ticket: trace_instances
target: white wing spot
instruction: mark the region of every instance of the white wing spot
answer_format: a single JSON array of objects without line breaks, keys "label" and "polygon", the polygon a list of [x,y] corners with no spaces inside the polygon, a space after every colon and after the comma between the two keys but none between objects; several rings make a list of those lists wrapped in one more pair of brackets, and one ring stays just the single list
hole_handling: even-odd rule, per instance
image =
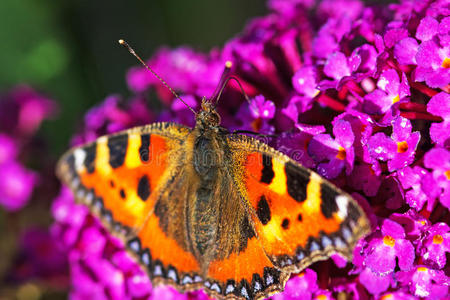
[{"label": "white wing spot", "polygon": [[338,207],[338,211],[337,213],[341,219],[345,219],[347,216],[347,210],[349,199],[347,196],[343,195],[338,195],[336,198],[336,202]]},{"label": "white wing spot", "polygon": [[226,291],[225,294],[229,294],[233,292],[235,288],[234,287],[234,286],[230,284],[226,287]]},{"label": "white wing spot", "polygon": [[79,172],[83,167],[84,162],[86,157],[86,153],[83,149],[79,148],[75,150],[73,154],[74,155],[75,163],[74,161],[75,167],[75,169]]},{"label": "white wing spot", "polygon": [[168,278],[169,278],[176,282],[177,280],[177,276],[175,271],[171,269],[169,269],[168,274]]},{"label": "white wing spot", "polygon": [[193,282],[192,278],[189,276],[187,275],[183,278],[182,283],[183,284],[189,284]]}]

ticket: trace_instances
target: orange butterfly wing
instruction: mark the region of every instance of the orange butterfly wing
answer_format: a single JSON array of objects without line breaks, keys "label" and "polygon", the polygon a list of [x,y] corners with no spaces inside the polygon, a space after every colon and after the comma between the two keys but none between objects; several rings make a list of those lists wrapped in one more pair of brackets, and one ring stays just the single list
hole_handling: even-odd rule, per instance
[{"label": "orange butterfly wing", "polygon": [[254,139],[239,135],[231,135],[226,138],[232,158],[229,172],[234,178],[234,187],[243,198],[249,220],[249,229],[241,229],[240,239],[247,246],[225,258],[219,258],[211,261],[204,285],[216,297],[247,299],[260,299],[282,290],[291,273],[297,273],[316,261],[326,259],[334,253],[340,253],[350,258],[355,244],[361,237],[369,232],[369,223],[363,211],[350,196],[322,178],[281,153]]},{"label": "orange butterfly wing", "polygon": [[275,266],[280,269],[287,272],[299,272],[315,261],[327,259],[332,253],[340,253],[349,258],[357,241],[370,231],[369,222],[362,210],[353,198],[313,172],[303,167],[285,155],[254,139],[243,136],[234,136],[229,139],[229,143],[242,170],[234,172],[239,176],[237,181],[242,183],[240,189],[246,194],[254,226],[259,240],[265,252]]},{"label": "orange butterfly wing", "polygon": [[168,281],[176,285],[180,280],[178,272],[192,274],[184,279],[194,283],[199,281],[199,276],[195,277],[194,273],[199,271],[199,264],[191,253],[187,252],[180,242],[168,237],[160,225],[161,221],[155,210],[155,204],[168,182],[175,176],[178,162],[172,158],[181,151],[181,145],[191,130],[185,126],[168,123],[157,123],[143,127],[139,127],[108,136],[101,137],[94,142],[83,146],[74,148],[64,155],[58,165],[57,170],[58,175],[73,190],[77,200],[89,206],[94,213],[98,216],[114,235],[119,236],[128,245],[128,249],[136,256],[149,273],[153,283]]}]

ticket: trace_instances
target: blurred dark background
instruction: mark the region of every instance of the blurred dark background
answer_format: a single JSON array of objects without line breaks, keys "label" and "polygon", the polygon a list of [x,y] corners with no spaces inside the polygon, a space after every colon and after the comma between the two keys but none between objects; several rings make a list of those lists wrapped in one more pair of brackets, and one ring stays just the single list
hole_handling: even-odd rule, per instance
[{"label": "blurred dark background", "polygon": [[229,39],[241,31],[246,22],[253,17],[266,13],[265,0],[230,0],[222,1],[200,0],[195,1],[173,0],[159,0],[101,1],[75,0],[58,1],[50,0],[0,0],[0,90],[4,91],[16,84],[27,83],[60,103],[61,110],[57,120],[43,124],[43,132],[51,143],[53,154],[61,153],[67,146],[69,138],[73,133],[84,112],[109,94],[118,93],[126,97],[128,92],[125,80],[126,71],[138,62],[116,43],[119,38],[125,38],[144,58],[148,58],[160,47],[166,45],[173,47],[188,45],[199,51],[208,51],[214,47],[220,47]]}]

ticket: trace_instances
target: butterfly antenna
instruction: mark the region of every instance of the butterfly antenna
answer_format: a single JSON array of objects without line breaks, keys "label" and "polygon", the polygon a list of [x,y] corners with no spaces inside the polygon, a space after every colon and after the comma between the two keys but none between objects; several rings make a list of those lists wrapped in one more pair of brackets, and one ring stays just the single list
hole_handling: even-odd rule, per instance
[{"label": "butterfly antenna", "polygon": [[230,61],[226,61],[225,66],[225,67],[218,85],[211,99],[216,99],[215,103],[215,107],[217,104],[226,86],[230,80],[234,80],[239,86],[242,93],[247,101],[248,102],[250,103],[250,100],[248,96],[242,86],[240,82],[237,78],[233,76],[229,76],[232,66],[232,62]]},{"label": "butterfly antenna", "polygon": [[148,66],[134,50],[127,42],[122,39],[121,38],[118,42],[128,50],[132,55],[136,57],[145,68],[149,71],[167,88],[168,88],[171,93],[179,100],[183,103],[197,116],[197,112],[182,99],[167,83],[164,79],[157,74],[152,68]]}]

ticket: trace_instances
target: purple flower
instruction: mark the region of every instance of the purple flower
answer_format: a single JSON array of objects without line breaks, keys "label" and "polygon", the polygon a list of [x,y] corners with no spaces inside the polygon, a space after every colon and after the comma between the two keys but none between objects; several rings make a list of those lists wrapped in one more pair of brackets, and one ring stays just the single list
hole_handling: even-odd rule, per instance
[{"label": "purple flower", "polygon": [[359,275],[359,280],[363,285],[370,293],[374,295],[378,295],[383,292],[387,290],[392,283],[393,279],[392,273],[384,274],[378,274],[370,270],[370,268],[365,268]]},{"label": "purple flower", "polygon": [[272,299],[276,300],[307,299],[312,299],[313,294],[318,290],[317,277],[317,273],[310,269],[306,269],[298,275],[291,278],[286,284],[285,291],[282,293],[273,296]]},{"label": "purple flower", "polygon": [[353,64],[347,61],[347,57],[341,52],[337,52],[330,54],[325,64],[324,69],[324,73],[328,76],[338,81],[342,79],[345,76],[349,76],[357,68],[359,64]]},{"label": "purple flower", "polygon": [[14,140],[7,135],[0,132],[0,165],[15,158],[17,154],[18,150]]},{"label": "purple flower", "polygon": [[431,98],[427,105],[427,111],[434,115],[439,116],[443,118],[443,122],[439,123],[435,123],[431,124],[430,131],[430,135],[432,140],[439,145],[446,147],[450,147],[450,137],[448,133],[450,132],[450,96],[447,92],[442,92],[437,94]]},{"label": "purple flower", "polygon": [[429,299],[445,299],[448,295],[449,289],[448,285],[449,279],[443,271],[430,269],[424,266],[419,266],[409,271],[403,271],[398,272],[398,279],[404,286],[408,287],[409,291],[414,295],[418,297],[425,297]]},{"label": "purple flower", "polygon": [[444,87],[450,83],[450,69],[448,66],[450,63],[450,46],[443,47],[441,48],[433,39],[422,43],[419,47],[416,56],[417,66],[415,76],[415,81],[425,81],[431,88]]},{"label": "purple flower", "polygon": [[402,75],[401,82],[396,70],[392,69],[387,70],[383,71],[377,83],[378,88],[364,97],[363,109],[367,113],[380,115],[385,114],[392,109],[391,115],[394,116],[397,114],[397,107],[396,103],[400,103],[406,101],[406,97],[410,95],[410,90],[406,76],[403,72]]},{"label": "purple flower", "polygon": [[326,80],[322,80],[319,84],[320,89],[323,90],[331,88],[337,88],[339,91],[348,82],[356,81],[354,82],[359,82],[374,73],[376,66],[377,54],[374,47],[367,44],[355,49],[352,53],[351,56],[347,58],[345,54],[341,52],[335,52],[329,55],[325,63],[323,71],[327,76],[333,78],[333,81]]},{"label": "purple flower", "polygon": [[422,19],[417,29],[416,38],[422,41],[419,47],[416,55],[417,67],[415,71],[415,81],[425,81],[431,88],[444,87],[450,83],[450,35],[447,28],[445,29],[449,21],[446,19],[442,20],[443,25],[439,24],[437,20],[432,17],[428,16]]},{"label": "purple flower", "polygon": [[19,283],[38,279],[50,282],[54,281],[65,287],[66,283],[66,277],[68,273],[67,257],[62,249],[59,248],[56,242],[47,230],[43,228],[31,227],[21,234],[17,248],[17,252],[14,260],[11,264],[12,268],[7,275],[7,280]]},{"label": "purple flower", "polygon": [[394,47],[394,55],[397,60],[400,64],[406,64],[404,65],[413,64],[417,64],[415,56],[418,50],[418,42],[413,38],[407,37],[407,38],[400,40]]},{"label": "purple flower", "polygon": [[313,0],[293,0],[295,1],[289,0],[268,0],[267,2],[267,6],[272,10],[277,12],[283,15],[291,15],[297,6],[299,7],[304,6],[309,8],[309,7],[313,6],[315,1]]},{"label": "purple flower", "polygon": [[324,132],[325,128],[322,126],[310,126],[302,124],[297,124],[297,128],[299,132],[291,134],[287,133],[282,134],[276,141],[276,148],[290,157],[300,163],[304,166],[308,168],[313,168],[317,165],[313,158],[309,155],[308,151],[308,147],[314,135],[316,135]]},{"label": "purple flower", "polygon": [[409,270],[412,268],[415,257],[414,248],[410,241],[405,239],[405,232],[401,225],[389,219],[385,219],[382,224],[380,233],[379,231],[370,242],[366,250],[367,254],[364,263],[372,272],[379,276],[385,276],[393,273],[398,261],[398,267],[402,270]]},{"label": "purple flower", "polygon": [[366,164],[359,164],[354,166],[354,168],[352,172],[348,178],[348,184],[353,188],[360,191],[363,191],[366,196],[375,196],[377,193],[381,184],[381,179],[373,170],[370,165]]},{"label": "purple flower", "polygon": [[295,90],[301,95],[307,96],[308,97],[313,98],[320,92],[317,88],[317,69],[312,66],[304,66],[299,68],[292,78],[292,83]]},{"label": "purple flower", "polygon": [[405,213],[401,214],[399,213],[395,213],[390,216],[390,219],[402,225],[405,231],[406,238],[412,242],[415,246],[418,245],[423,234],[429,227],[430,223],[425,217],[421,215],[414,209],[410,209]]},{"label": "purple flower", "polygon": [[88,111],[85,116],[84,125],[84,132],[75,136],[72,140],[72,144],[76,145],[79,144],[89,142],[102,135],[108,134],[135,126],[148,124],[153,118],[146,104],[145,103],[145,98],[137,97],[128,101],[124,105],[121,97],[114,95],[110,95],[102,103]]},{"label": "purple flower", "polygon": [[[192,94],[201,97],[206,96],[210,96],[213,92],[219,80],[224,65],[222,61],[218,59],[218,54],[213,52],[209,55],[201,54],[187,47],[181,47],[174,50],[170,50],[166,48],[161,49],[148,63],[170,86],[176,90],[182,90],[186,94]],[[142,92],[154,86],[157,90],[159,95],[164,102],[170,103],[174,96],[161,84],[159,80],[142,67],[131,69],[127,76],[128,85],[134,92]]]},{"label": "purple flower", "polygon": [[339,51],[339,43],[344,36],[350,32],[351,28],[351,19],[344,17],[339,18],[339,16],[335,18],[328,18],[327,23],[322,26],[313,42],[313,53],[316,57],[321,59],[325,59],[334,52]]},{"label": "purple flower", "polygon": [[325,0],[320,2],[319,7],[319,13],[324,15],[324,17],[349,18],[347,19],[353,20],[359,17],[364,7],[362,2],[358,0],[340,0],[336,1],[330,0]]},{"label": "purple flower", "polygon": [[273,102],[269,100],[266,100],[264,96],[260,95],[259,95],[250,100],[250,103],[249,108],[253,118],[270,119],[274,118],[275,112],[275,106]]},{"label": "purple flower", "polygon": [[428,200],[426,193],[422,189],[422,178],[427,174],[426,170],[418,166],[414,166],[413,168],[409,167],[404,168],[398,171],[398,178],[406,192],[405,195],[406,202],[414,209],[421,210],[423,206]]},{"label": "purple flower", "polygon": [[445,207],[450,208],[450,153],[448,150],[441,148],[434,148],[425,154],[424,161],[424,166],[432,170],[430,177],[425,177],[424,180],[429,179],[425,182],[427,183],[423,189],[428,196],[432,199],[439,197],[440,201]]},{"label": "purple flower", "polygon": [[410,270],[413,266],[415,255],[413,246],[410,241],[405,239],[405,232],[401,225],[389,219],[385,219],[382,224],[381,230],[373,234],[369,243],[364,248],[362,257],[357,258],[356,263],[361,266],[365,266],[359,276],[360,281],[371,294],[378,295],[386,290],[391,286],[395,285],[394,273],[398,263],[398,267],[402,270]]},{"label": "purple flower", "polygon": [[0,130],[11,133],[13,132],[22,136],[29,136],[35,133],[44,119],[52,118],[56,112],[56,105],[53,101],[39,93],[30,87],[25,85],[20,85],[15,87],[5,96],[0,98]]},{"label": "purple flower", "polygon": [[185,103],[183,103],[178,99],[176,99],[172,102],[171,109],[172,114],[168,115],[169,118],[165,119],[161,118],[161,115],[159,121],[164,121],[175,122],[186,125],[192,127],[195,125],[195,119],[192,112],[187,105],[188,105],[194,109],[197,109],[198,103],[194,96],[190,95],[182,95],[181,99],[182,98]]},{"label": "purple flower", "polygon": [[7,211],[18,211],[27,204],[30,199],[37,180],[37,175],[33,172],[24,168],[22,165],[14,161],[9,161],[0,165],[0,178],[3,178],[0,182],[0,203]]},{"label": "purple flower", "polygon": [[[50,161],[51,159],[47,156],[43,157],[39,150],[39,144],[31,144],[36,140],[34,136],[43,120],[54,116],[56,109],[56,104],[51,100],[37,92],[30,87],[23,85],[15,87],[7,93],[0,95],[0,175],[3,179],[0,183],[0,205],[8,211],[18,211],[24,207],[31,198],[33,191],[41,179],[38,172],[29,170],[27,166],[29,164],[33,164],[39,168],[41,161]],[[27,165],[23,163],[27,160]],[[44,176],[48,177],[48,173]]]},{"label": "purple flower", "polygon": [[438,21],[433,18],[434,17],[427,16],[420,21],[420,23],[417,28],[416,34],[416,38],[422,42],[430,40],[438,33],[438,29],[439,25]]},{"label": "purple flower", "polygon": [[266,114],[269,116],[275,113],[275,107],[271,105],[272,101],[266,101],[262,95],[258,100],[253,98],[250,103],[242,103],[239,109],[235,115],[233,121],[228,124],[227,128],[231,130],[244,130],[261,133],[262,134],[274,134],[274,127],[270,124],[271,118],[263,118],[262,115]]},{"label": "purple flower", "polygon": [[430,227],[426,232],[426,236],[422,243],[420,250],[420,254],[423,259],[425,264],[433,268],[443,269],[446,264],[446,253],[450,252],[450,228],[448,224],[442,223],[437,223]]},{"label": "purple flower", "polygon": [[369,152],[372,158],[383,161],[388,161],[388,168],[390,172],[403,168],[411,164],[414,159],[415,151],[420,138],[420,132],[411,132],[412,130],[411,122],[407,119],[402,117],[398,117],[392,122],[393,132],[390,138],[383,133],[377,133],[369,139],[368,144]]},{"label": "purple flower", "polygon": [[[343,120],[337,120],[333,125],[333,133],[336,139],[333,139],[329,134],[321,134],[314,136],[309,145],[308,152],[317,162],[320,162],[317,168],[318,173],[323,176],[330,179],[335,178],[340,174],[345,166],[348,175],[352,170],[355,156],[353,147],[354,137],[350,123]],[[328,160],[325,162],[321,161]]]}]

